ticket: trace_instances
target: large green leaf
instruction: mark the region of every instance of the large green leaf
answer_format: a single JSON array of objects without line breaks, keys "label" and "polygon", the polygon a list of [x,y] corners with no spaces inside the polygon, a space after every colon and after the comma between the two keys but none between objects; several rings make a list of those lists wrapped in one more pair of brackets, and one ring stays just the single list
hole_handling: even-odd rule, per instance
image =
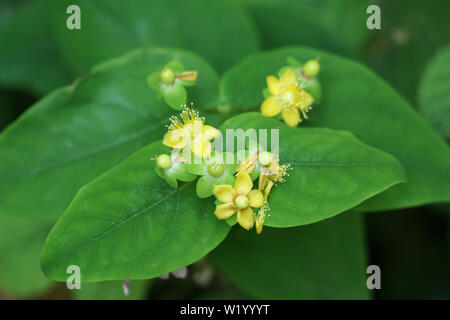
[{"label": "large green leaf", "polygon": [[70,265],[77,265],[81,268],[82,280],[87,282],[109,280],[153,278],[190,264],[200,259],[219,244],[229,232],[229,226],[223,221],[219,221],[214,215],[214,203],[212,199],[199,199],[195,192],[195,183],[187,183],[176,189],[171,188],[166,182],[157,176],[154,169],[156,163],[149,158],[168,150],[158,141],[136,152],[120,164],[81,189],[50,233],[43,250],[41,265],[44,272],[50,279],[62,281],[66,279],[66,268]]},{"label": "large green leaf", "polygon": [[223,243],[209,256],[221,272],[239,288],[248,294],[256,298],[267,299],[369,299],[369,293],[366,286],[366,260],[364,234],[360,217],[353,213],[345,213],[334,218],[311,225],[280,230],[265,227],[261,235],[245,232],[238,228],[234,229]]},{"label": "large green leaf", "polygon": [[127,296],[124,295],[123,286],[123,281],[108,281],[93,283],[81,283],[81,289],[77,290],[73,290],[74,295],[76,299],[81,300],[145,300],[150,281],[141,280],[139,281],[131,281],[129,285],[129,295]]},{"label": "large green leaf", "polygon": [[247,113],[229,119],[222,125],[222,129],[241,128],[245,130],[250,129],[279,128],[279,139],[280,159],[281,163],[289,163],[291,168],[285,182],[273,188],[269,199],[270,209],[266,224],[275,227],[291,227],[316,222],[350,209],[365,200],[404,180],[403,170],[398,160],[386,153],[365,145],[347,132],[318,128],[289,128],[277,120],[268,118],[259,113]]},{"label": "large green leaf", "polygon": [[188,52],[160,49],[153,50],[139,50],[125,56],[100,65],[94,68],[90,75],[76,82],[72,86],[59,89],[41,100],[2,133],[0,140],[0,214],[43,216],[57,218],[65,209],[79,188],[121,161],[134,151],[150,142],[161,139],[172,110],[161,100],[157,99],[156,92],[147,86],[146,76],[173,59],[179,59],[187,68],[199,70],[199,76],[196,86],[188,88],[189,100],[194,102],[196,106],[211,106],[216,104],[218,85],[217,75],[203,60]]},{"label": "large green leaf", "polygon": [[50,287],[51,282],[45,278],[39,267],[40,256],[43,245],[48,234],[54,222],[50,221],[0,215],[0,289],[12,295],[16,295],[21,297],[33,295]]},{"label": "large green leaf", "polygon": [[0,24],[0,43],[2,43],[2,48],[0,51],[0,85],[9,88],[26,88],[31,90],[37,94],[44,94],[62,85],[68,84],[71,78],[70,73],[53,41],[49,22],[46,18],[47,8],[38,1],[33,1],[11,14],[8,14],[7,20]]},{"label": "large green leaf", "polygon": [[223,97],[234,108],[253,108],[258,109],[263,100],[261,92],[266,86],[265,76],[272,74],[285,65],[287,57],[292,57],[300,61],[305,61],[320,54],[321,70],[319,77],[322,84],[322,101],[309,113],[310,119],[301,124],[349,131],[364,142],[392,154],[400,160],[405,169],[408,183],[399,185],[365,203],[363,210],[379,210],[391,208],[399,208],[450,200],[450,180],[442,178],[447,176],[450,165],[450,153],[448,147],[424,119],[417,115],[410,105],[390,87],[377,76],[359,64],[327,53],[305,48],[288,48],[255,55],[245,59],[227,72],[222,79],[221,90]]},{"label": "large green leaf", "polygon": [[422,111],[434,126],[445,138],[450,139],[450,46],[449,46],[442,50],[441,50],[428,66],[422,80],[419,92],[419,106],[421,107]]},{"label": "large green leaf", "polygon": [[366,9],[371,3],[366,0],[343,0],[339,1],[331,0],[312,1],[308,0],[243,0],[244,4],[260,31],[264,46],[268,48],[291,45],[304,45],[349,55],[357,55],[371,32],[365,27],[367,18]]},{"label": "large green leaf", "polygon": [[94,64],[141,46],[173,46],[192,50],[214,64],[219,70],[223,71],[237,61],[258,49],[258,42],[253,27],[243,12],[230,1],[212,0],[151,0],[135,0],[131,1],[115,0],[79,0],[76,4],[81,8],[81,30],[69,30],[65,26],[68,15],[63,14],[68,6],[74,3],[70,0],[59,1],[50,1],[47,5],[54,23],[53,28],[62,51],[66,60],[76,74],[87,71]]}]

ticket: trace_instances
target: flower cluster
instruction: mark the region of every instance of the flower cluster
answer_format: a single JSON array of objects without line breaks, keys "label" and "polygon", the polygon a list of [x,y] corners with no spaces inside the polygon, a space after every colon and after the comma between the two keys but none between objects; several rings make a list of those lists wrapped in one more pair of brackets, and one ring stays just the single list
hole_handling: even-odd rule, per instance
[{"label": "flower cluster", "polygon": [[316,77],[319,73],[320,67],[318,59],[309,61],[304,65],[289,57],[287,66],[278,71],[279,78],[272,75],[266,77],[267,87],[263,92],[265,99],[261,106],[261,110],[262,114],[268,117],[274,117],[280,114],[285,123],[291,127],[295,127],[302,121],[302,117],[308,119],[307,112],[311,110],[313,102],[319,102],[321,93],[320,84]]},{"label": "flower cluster", "polygon": [[[221,135],[220,131],[211,126],[205,124],[205,119],[200,117],[196,111],[185,106],[179,117],[171,117],[171,123],[168,127],[168,131],[163,138],[163,144],[171,148],[170,154],[162,154],[156,157],[156,173],[170,185],[174,188],[178,188],[178,181],[185,182],[193,181],[199,176],[196,187],[197,196],[201,198],[206,198],[214,195],[217,199],[214,214],[219,220],[225,220],[231,225],[237,223],[249,231],[256,223],[256,231],[260,234],[269,209],[268,200],[269,193],[275,184],[283,181],[289,166],[279,164],[279,157],[264,150],[259,146],[239,151],[234,154],[226,152],[222,153],[212,149],[211,141]],[[259,179],[255,189],[253,181]],[[194,162],[191,161],[194,155]]]},{"label": "flower cluster", "polygon": [[187,92],[185,87],[195,85],[198,74],[196,70],[189,71],[185,71],[184,67],[181,62],[177,60],[173,60],[165,65],[162,69],[151,73],[147,78],[148,85],[153,89],[157,91],[159,97],[163,97],[165,102],[171,107],[176,110],[181,110],[187,101]]}]

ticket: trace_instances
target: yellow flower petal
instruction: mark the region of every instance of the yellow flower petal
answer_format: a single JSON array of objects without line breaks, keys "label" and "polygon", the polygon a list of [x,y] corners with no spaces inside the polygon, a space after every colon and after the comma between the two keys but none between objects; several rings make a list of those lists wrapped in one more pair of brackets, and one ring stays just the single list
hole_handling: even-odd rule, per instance
[{"label": "yellow flower petal", "polygon": [[263,227],[266,215],[265,213],[267,209],[268,208],[264,208],[260,209],[257,215],[255,223],[255,226],[257,234],[261,234]]},{"label": "yellow flower petal", "polygon": [[207,140],[195,139],[191,144],[191,151],[194,153],[195,157],[202,158],[206,159],[210,157],[212,151],[212,147],[211,143]]},{"label": "yellow flower petal", "polygon": [[247,209],[239,210],[238,209],[237,218],[237,222],[244,228],[248,230],[249,230],[253,227],[254,223],[254,214],[252,209],[250,208],[245,208]]},{"label": "yellow flower petal", "polygon": [[258,208],[262,207],[264,203],[264,198],[262,193],[260,190],[254,189],[253,191],[252,189],[248,195],[249,202],[251,207]]},{"label": "yellow flower petal", "polygon": [[176,76],[179,80],[180,79],[187,81],[196,81],[197,79],[198,72],[197,70],[194,70],[190,71],[186,71]]},{"label": "yellow flower petal", "polygon": [[279,92],[280,87],[280,83],[279,79],[274,76],[270,75],[266,78],[266,79],[268,87],[269,90],[272,95],[274,95]]},{"label": "yellow flower petal", "polygon": [[174,148],[178,148],[178,149],[182,148],[186,145],[189,140],[189,133],[187,132],[183,129],[176,129],[171,131],[170,131],[164,135],[163,140],[163,144],[169,147]]},{"label": "yellow flower petal", "polygon": [[284,85],[292,84],[296,84],[297,82],[297,77],[293,71],[289,69],[285,71],[281,77],[281,83]]},{"label": "yellow flower petal", "polygon": [[221,201],[225,203],[230,203],[233,199],[235,192],[234,188],[230,185],[214,185],[213,190],[213,192],[216,198]]},{"label": "yellow flower petal", "polygon": [[298,109],[294,108],[287,108],[282,110],[282,116],[287,125],[291,126],[292,127],[296,127],[300,121],[300,117]]},{"label": "yellow flower petal", "polygon": [[301,94],[302,104],[302,108],[307,108],[314,102],[314,98],[307,92],[304,90],[302,90]]},{"label": "yellow flower petal", "polygon": [[264,101],[261,106],[261,110],[262,114],[268,117],[272,117],[275,116],[280,113],[281,109],[281,107],[276,100],[275,97],[271,96]]},{"label": "yellow flower petal", "polygon": [[279,161],[274,161],[268,169],[269,169],[268,172],[270,175],[274,175],[278,174],[280,170],[280,166],[278,162]]},{"label": "yellow flower petal", "polygon": [[217,206],[214,213],[218,219],[223,220],[228,218],[232,216],[236,211],[236,210],[235,206],[231,203],[227,203]]},{"label": "yellow flower petal", "polygon": [[202,130],[203,139],[206,140],[211,140],[220,136],[221,134],[221,132],[217,129],[211,126],[207,125],[203,125]]},{"label": "yellow flower petal", "polygon": [[243,195],[247,195],[251,190],[253,186],[253,183],[249,175],[245,170],[237,175],[235,183],[235,190],[238,194]]}]

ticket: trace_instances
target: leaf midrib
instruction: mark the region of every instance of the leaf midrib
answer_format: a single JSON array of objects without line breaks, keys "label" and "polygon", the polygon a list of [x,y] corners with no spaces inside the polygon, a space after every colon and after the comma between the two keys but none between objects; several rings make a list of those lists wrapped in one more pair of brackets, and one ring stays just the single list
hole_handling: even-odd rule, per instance
[{"label": "leaf midrib", "polygon": [[[93,238],[88,239],[76,247],[70,250],[64,254],[60,256],[58,260],[65,258],[75,252],[79,250],[85,246],[85,244],[94,241],[98,241],[98,240],[115,231],[120,227],[130,221],[132,221],[137,217],[151,209],[153,207],[159,204],[167,199],[171,197],[193,183],[194,182],[188,182],[181,186],[180,188],[176,189],[159,200],[155,202],[122,221],[116,225],[97,236]],[[69,208],[68,210],[70,210],[70,206]]]}]

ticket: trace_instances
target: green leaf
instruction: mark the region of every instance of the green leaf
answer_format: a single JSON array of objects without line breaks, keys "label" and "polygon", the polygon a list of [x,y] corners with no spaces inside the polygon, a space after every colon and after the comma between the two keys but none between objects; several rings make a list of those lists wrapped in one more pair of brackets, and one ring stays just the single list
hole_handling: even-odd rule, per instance
[{"label": "green leaf", "polygon": [[155,90],[159,90],[160,80],[159,81],[160,71],[156,71],[152,73],[147,77],[147,83],[149,86],[151,88]]},{"label": "green leaf", "polygon": [[181,110],[183,109],[183,105],[186,105],[187,101],[187,92],[185,88],[180,84],[178,83],[179,84],[169,85],[162,85],[161,89],[163,93],[164,101],[172,108],[176,110]]},{"label": "green leaf", "polygon": [[428,66],[421,82],[419,93],[419,105],[422,111],[433,125],[445,138],[450,139],[450,45],[444,49],[440,51]]},{"label": "green leaf", "polygon": [[[218,82],[217,75],[203,60],[190,53],[174,50],[157,49],[155,50],[139,50],[95,67],[88,76],[79,80],[69,87],[62,88],[52,93],[37,103],[0,135],[0,206],[0,214],[52,217],[57,218],[63,212],[79,188],[121,161],[134,151],[150,142],[161,139],[168,123],[168,117],[174,113],[163,101],[158,101],[155,91],[147,86],[146,77],[169,61],[176,59],[197,69],[202,76],[198,79],[196,86],[187,89],[195,105],[210,106],[217,100]],[[152,153],[149,158],[156,156]]]},{"label": "green leaf", "polygon": [[311,225],[280,230],[265,227],[260,235],[253,232],[248,233],[239,228],[234,228],[225,241],[209,256],[222,274],[241,290],[255,298],[262,299],[368,299],[370,296],[366,286],[366,271],[367,263],[362,222],[359,216],[353,213],[345,213],[334,218]]},{"label": "green leaf", "polygon": [[54,224],[54,221],[39,220],[19,217],[0,215],[0,288],[7,293],[23,297],[27,297],[41,292],[49,288],[52,282],[46,279],[40,270],[39,265],[41,251],[45,240],[51,228]]},{"label": "green leaf", "polygon": [[144,300],[146,297],[146,295],[150,282],[146,280],[136,281],[131,281],[129,285],[130,290],[128,296],[124,296],[123,285],[123,281],[108,281],[93,283],[81,283],[81,290],[73,290],[76,299],[79,300]]},{"label": "green leaf", "polygon": [[48,19],[45,18],[47,9],[40,1],[34,1],[27,4],[9,16],[7,20],[0,25],[0,41],[3,45],[0,51],[0,86],[11,88],[25,88],[30,90],[39,95],[47,93],[59,86],[70,83],[72,77],[69,72],[56,45],[52,39],[51,28]]},{"label": "green leaf", "polygon": [[279,151],[280,163],[289,163],[292,169],[288,171],[285,182],[275,186],[269,195],[270,214],[264,224],[275,227],[289,227],[312,223],[328,218],[345,211],[359,204],[369,198],[404,180],[403,170],[398,160],[386,153],[363,144],[350,133],[320,128],[290,128],[277,120],[265,117],[259,113],[247,113],[229,119],[222,125],[221,130],[241,128],[245,130],[250,128],[259,129],[270,128],[279,130]]},{"label": "green leaf", "polygon": [[195,195],[195,183],[186,183],[174,190],[156,175],[154,169],[155,163],[149,159],[151,154],[159,154],[165,150],[160,140],[136,152],[120,164],[82,188],[50,233],[44,247],[41,262],[42,269],[48,278],[64,282],[67,276],[65,272],[68,265],[78,265],[81,270],[82,281],[88,282],[109,280],[153,278],[193,263],[201,258],[218,245],[225,238],[230,226],[214,217],[214,204],[212,199],[202,200]]},{"label": "green leaf", "polygon": [[184,68],[183,64],[179,61],[177,60],[173,60],[165,65],[165,68],[171,69],[175,74],[179,74],[183,72],[184,72]]},{"label": "green leaf", "polygon": [[[81,29],[73,31],[63,27],[68,16],[64,14],[68,5],[73,4],[73,0],[61,0],[59,1],[47,1],[46,6],[52,21],[55,34],[66,61],[77,75],[85,72],[93,65],[99,62],[124,53],[132,49],[143,46],[184,48],[197,53],[212,63],[218,70],[223,71],[245,56],[256,51],[259,47],[258,40],[252,25],[242,10],[229,1],[213,0],[174,0],[170,1],[162,0],[135,0],[131,2],[119,0],[82,0],[76,1],[82,12]],[[196,69],[189,64],[182,61],[186,70]]]},{"label": "green leaf", "polygon": [[227,72],[221,83],[221,91],[224,99],[228,100],[230,106],[236,108],[253,108],[258,110],[263,100],[261,90],[266,87],[266,75],[273,74],[284,65],[287,57],[293,57],[301,62],[320,55],[321,71],[319,77],[322,87],[322,101],[309,112],[309,120],[303,122],[300,126],[328,127],[327,128],[349,131],[365,143],[394,155],[403,164],[408,183],[396,186],[365,203],[360,210],[370,211],[409,207],[434,202],[450,201],[450,180],[441,178],[447,176],[450,165],[450,153],[447,145],[421,117],[417,115],[410,105],[390,87],[378,77],[363,66],[349,60],[312,49],[302,48],[288,48],[255,55],[244,60]]},{"label": "green leaf", "polygon": [[234,181],[235,179],[233,175],[227,172],[223,172],[225,173],[221,176],[217,178],[212,177],[211,175],[207,174],[199,178],[197,183],[196,188],[197,195],[201,198],[207,198],[213,196],[213,191],[214,185],[225,184],[234,185]]},{"label": "green leaf", "polygon": [[366,27],[366,9],[372,2],[365,0],[344,0],[339,1],[331,0],[312,1],[308,0],[245,0],[244,4],[249,13],[254,20],[263,40],[264,47],[269,48],[291,45],[302,45],[314,47],[350,55],[357,55],[371,33]]}]

